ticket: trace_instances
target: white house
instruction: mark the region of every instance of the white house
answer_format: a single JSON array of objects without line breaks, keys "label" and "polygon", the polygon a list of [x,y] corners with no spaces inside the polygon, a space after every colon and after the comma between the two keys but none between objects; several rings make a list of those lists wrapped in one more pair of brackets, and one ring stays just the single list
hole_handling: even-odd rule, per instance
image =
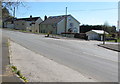
[{"label": "white house", "polygon": [[[103,40],[103,36],[104,32],[103,30],[92,30],[87,32],[86,33],[87,37],[88,35],[88,40]],[[105,34],[108,34],[106,31]]]},{"label": "white house", "polygon": [[43,20],[39,17],[34,17],[30,16],[29,18],[20,18],[15,20],[15,29],[24,30],[34,32],[39,32],[39,25]]},{"label": "white house", "polygon": [[[60,16],[51,16],[49,17],[41,23],[40,22],[39,32],[41,33],[45,33],[52,32],[54,34],[60,34],[66,31],[65,30],[67,31],[65,32],[78,33],[79,33],[79,26],[80,22],[75,19],[72,15],[62,15]],[[66,28],[65,26],[66,24]]]}]

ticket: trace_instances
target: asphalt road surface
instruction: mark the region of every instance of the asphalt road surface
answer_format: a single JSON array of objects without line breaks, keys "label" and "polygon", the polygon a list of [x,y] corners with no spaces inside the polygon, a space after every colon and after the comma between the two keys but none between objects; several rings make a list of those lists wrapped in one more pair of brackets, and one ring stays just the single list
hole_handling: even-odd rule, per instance
[{"label": "asphalt road surface", "polygon": [[118,52],[110,50],[98,46],[96,45],[102,42],[94,41],[74,40],[66,39],[61,39],[45,38],[44,35],[37,35],[33,34],[23,33],[12,31],[3,30],[3,35],[5,35],[9,37],[9,38],[17,43],[18,43],[23,46],[37,53],[55,61],[59,63],[67,66],[73,69],[78,71],[87,77],[95,79],[101,82],[117,82],[118,80]]}]

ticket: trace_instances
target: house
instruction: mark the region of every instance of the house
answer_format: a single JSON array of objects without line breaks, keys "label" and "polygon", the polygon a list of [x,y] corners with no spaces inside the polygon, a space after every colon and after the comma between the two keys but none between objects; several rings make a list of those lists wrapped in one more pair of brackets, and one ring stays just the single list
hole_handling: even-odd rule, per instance
[{"label": "house", "polygon": [[[103,40],[103,36],[104,32],[103,30],[92,30],[87,32],[86,33],[87,37],[88,35],[88,40]],[[105,34],[108,34],[106,31]]]},{"label": "house", "polygon": [[13,21],[17,18],[9,18],[3,21],[3,28],[14,28],[14,24]]},{"label": "house", "polygon": [[24,30],[32,32],[39,32],[39,25],[43,20],[39,17],[34,17],[30,16],[29,18],[20,18],[15,20],[15,29]]},{"label": "house", "polygon": [[[39,32],[42,33],[47,33],[51,32],[53,34],[60,34],[66,31],[65,30],[67,31],[65,32],[78,33],[79,33],[79,26],[80,22],[75,19],[72,15],[62,15],[60,16],[51,16],[47,18],[47,19],[40,23],[39,28]],[[65,26],[66,24],[66,28]]]}]

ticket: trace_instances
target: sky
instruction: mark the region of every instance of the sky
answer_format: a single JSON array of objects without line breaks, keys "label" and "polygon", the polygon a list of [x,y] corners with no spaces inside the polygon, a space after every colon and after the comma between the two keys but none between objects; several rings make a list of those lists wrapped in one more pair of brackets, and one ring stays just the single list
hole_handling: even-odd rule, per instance
[{"label": "sky", "polygon": [[82,26],[82,24],[95,25],[103,25],[106,21],[109,25],[113,25],[117,26],[118,16],[118,2],[22,2],[24,3],[24,7],[22,4],[17,10],[16,8],[16,17],[19,18],[25,18],[30,16],[31,14],[34,17],[41,17],[44,21],[44,16],[46,15],[47,17],[52,16],[64,15],[65,13],[65,8],[67,7],[68,11],[67,9],[67,14],[70,14],[78,20],[81,24]]}]

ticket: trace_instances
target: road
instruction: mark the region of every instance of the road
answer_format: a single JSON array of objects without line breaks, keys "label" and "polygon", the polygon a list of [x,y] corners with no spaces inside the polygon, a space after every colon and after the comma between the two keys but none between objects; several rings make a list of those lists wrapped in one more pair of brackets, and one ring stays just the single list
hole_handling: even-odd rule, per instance
[{"label": "road", "polygon": [[18,43],[23,46],[37,53],[55,61],[59,63],[69,67],[77,71],[78,71],[84,75],[84,76],[95,79],[102,82],[117,82],[118,80],[118,53],[115,51],[110,50],[102,48],[103,47],[99,47],[96,45],[102,42],[94,41],[74,40],[68,39],[61,39],[45,38],[44,35],[37,35],[33,34],[23,33],[12,31],[3,30],[3,35],[5,35],[9,37],[9,38],[17,43]]}]

